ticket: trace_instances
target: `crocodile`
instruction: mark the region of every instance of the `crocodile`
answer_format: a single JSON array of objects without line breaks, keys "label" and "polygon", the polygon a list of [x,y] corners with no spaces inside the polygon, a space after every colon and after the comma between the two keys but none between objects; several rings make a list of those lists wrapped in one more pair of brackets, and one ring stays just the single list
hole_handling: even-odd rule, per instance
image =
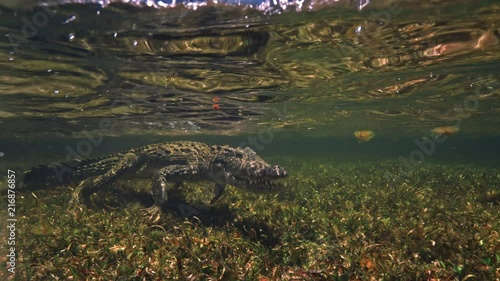
[{"label": "crocodile", "polygon": [[287,172],[283,167],[270,165],[259,156],[250,148],[235,148],[227,146],[211,145],[198,142],[179,141],[153,144],[101,157],[81,160],[73,160],[52,165],[42,165],[34,168],[24,173],[23,186],[27,189],[43,188],[48,186],[67,185],[71,183],[79,183],[73,193],[71,204],[89,204],[91,195],[95,193],[117,178],[125,174],[133,174],[146,170],[153,171],[153,180],[151,191],[154,201],[153,206],[149,208],[148,213],[154,214],[160,212],[162,207],[167,203],[168,193],[167,182],[179,188],[186,181],[211,181],[215,183],[214,194],[211,204],[215,203],[222,195],[227,184],[252,190],[266,190],[273,189],[278,186],[277,180],[287,176]]}]

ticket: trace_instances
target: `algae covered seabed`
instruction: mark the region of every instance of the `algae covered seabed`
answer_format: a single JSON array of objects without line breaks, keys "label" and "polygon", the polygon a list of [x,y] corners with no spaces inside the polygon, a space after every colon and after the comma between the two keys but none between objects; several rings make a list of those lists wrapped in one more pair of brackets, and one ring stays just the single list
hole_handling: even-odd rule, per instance
[{"label": "algae covered seabed", "polygon": [[[258,194],[229,186],[220,201],[210,206],[212,183],[188,183],[176,195],[161,221],[145,219],[141,210],[151,205],[149,177],[123,177],[92,197],[92,204],[78,209],[67,209],[73,186],[29,191],[16,190],[16,230],[0,227],[1,262],[7,263],[7,249],[16,254],[16,275],[0,270],[0,280],[269,280],[500,280],[500,177],[499,173],[500,43],[500,7],[497,1],[394,1],[390,0],[354,1],[224,1],[94,0],[0,1],[0,29],[5,35],[0,47],[0,181],[5,184],[8,168],[19,175],[30,166],[103,155],[171,138],[234,146],[252,146],[267,162],[285,167],[289,175],[280,191]],[[5,204],[0,219],[7,223],[7,186],[0,183],[0,198]],[[16,250],[11,251],[7,235],[15,232]],[[435,135],[444,135],[448,140],[435,141]]]},{"label": "algae covered seabed", "polygon": [[108,189],[93,196],[93,205],[77,210],[67,210],[71,189],[65,188],[19,193],[18,256],[17,277],[21,280],[498,280],[500,273],[500,197],[499,190],[500,176],[497,169],[470,165],[426,163],[415,167],[411,173],[402,174],[396,161],[356,161],[349,163],[338,163],[333,159],[278,157],[266,157],[269,162],[277,162],[286,167],[290,176],[284,181],[282,190],[269,193],[254,193],[228,186],[224,196],[214,205],[205,204],[211,195],[212,183],[188,183],[177,195],[179,204],[167,211],[160,222],[154,223],[141,216],[141,210],[152,203],[147,195],[150,179],[130,178],[120,179]]}]

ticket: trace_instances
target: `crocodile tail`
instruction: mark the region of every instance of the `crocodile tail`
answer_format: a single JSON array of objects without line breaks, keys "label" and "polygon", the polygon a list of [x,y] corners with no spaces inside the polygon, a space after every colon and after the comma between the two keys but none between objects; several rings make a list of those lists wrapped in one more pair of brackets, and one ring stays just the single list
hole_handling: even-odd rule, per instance
[{"label": "crocodile tail", "polygon": [[23,186],[26,189],[40,189],[61,186],[75,183],[84,179],[90,177],[104,173],[114,166],[121,159],[117,153],[113,155],[86,159],[81,160],[77,159],[52,165],[43,165],[36,167],[34,167],[24,173]]},{"label": "crocodile tail", "polygon": [[72,161],[70,162],[62,163],[54,165],[41,165],[37,167],[34,167],[24,173],[23,182],[23,188],[30,190],[40,189],[60,186],[69,184],[77,180],[74,172],[74,168],[78,161]]}]

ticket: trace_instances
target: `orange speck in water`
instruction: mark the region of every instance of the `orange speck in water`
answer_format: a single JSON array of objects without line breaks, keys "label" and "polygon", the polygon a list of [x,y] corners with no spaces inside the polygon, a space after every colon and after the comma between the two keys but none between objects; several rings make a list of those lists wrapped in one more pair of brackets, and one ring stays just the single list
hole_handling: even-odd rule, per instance
[{"label": "orange speck in water", "polygon": [[437,127],[432,129],[432,133],[433,133],[438,136],[447,136],[455,134],[459,132],[459,128],[455,126],[446,126],[444,127]]},{"label": "orange speck in water", "polygon": [[218,97],[214,97],[213,100],[214,103],[218,103],[220,100],[220,98]]},{"label": "orange speck in water", "polygon": [[369,270],[373,270],[377,267],[376,266],[375,262],[371,260],[371,259],[367,257],[363,257],[360,262],[360,265],[365,268]]},{"label": "orange speck in water", "polygon": [[220,109],[220,105],[218,104],[213,104],[213,109],[218,110]]},{"label": "orange speck in water", "polygon": [[362,131],[356,131],[355,130],[354,135],[359,142],[367,142],[371,140],[375,135],[375,134],[373,131],[369,130],[364,130]]}]

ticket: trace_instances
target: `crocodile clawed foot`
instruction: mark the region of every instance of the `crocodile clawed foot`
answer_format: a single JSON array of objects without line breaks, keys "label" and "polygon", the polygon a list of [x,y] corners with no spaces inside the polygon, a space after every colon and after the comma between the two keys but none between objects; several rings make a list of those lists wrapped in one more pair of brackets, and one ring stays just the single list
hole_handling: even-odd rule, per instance
[{"label": "crocodile clawed foot", "polygon": [[83,210],[84,205],[79,195],[77,195],[73,194],[68,206],[68,211],[73,212],[82,212]]},{"label": "crocodile clawed foot", "polygon": [[157,205],[153,205],[153,206],[141,210],[143,214],[143,216],[153,223],[155,223],[159,222],[162,218],[162,213],[161,209]]},{"label": "crocodile clawed foot", "polygon": [[67,210],[68,212],[73,213],[78,212],[82,212],[83,210],[84,205],[79,202],[78,200],[72,199],[69,203]]},{"label": "crocodile clawed foot", "polygon": [[82,186],[80,184],[75,190],[74,189],[69,203],[68,210],[71,211],[82,212],[83,210],[84,205],[89,205],[90,203],[90,194],[86,194],[82,192]]}]

